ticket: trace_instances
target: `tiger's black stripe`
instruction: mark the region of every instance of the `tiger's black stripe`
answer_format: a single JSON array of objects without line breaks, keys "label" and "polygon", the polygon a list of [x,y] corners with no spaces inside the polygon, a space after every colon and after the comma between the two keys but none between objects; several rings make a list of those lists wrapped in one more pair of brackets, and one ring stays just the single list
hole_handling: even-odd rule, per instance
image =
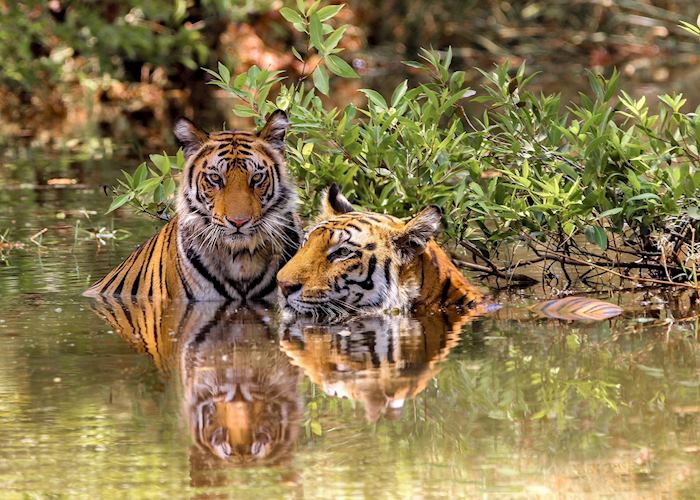
[{"label": "tiger's black stripe", "polygon": [[[275,273],[298,249],[301,236],[300,224],[294,215],[296,196],[285,170],[284,137],[289,123],[283,111],[272,114],[266,127],[259,134],[236,130],[207,134],[186,120],[177,120],[175,133],[184,150],[187,162],[178,195],[177,214],[155,235],[137,248],[106,276],[94,284],[85,294],[158,299],[167,298],[198,300],[242,299],[269,296],[275,290]],[[232,229],[234,220],[254,221],[243,228]],[[247,249],[249,256],[237,262],[236,257],[242,249]],[[243,234],[243,238],[232,234],[232,230]]]},{"label": "tiger's black stripe", "polygon": [[202,277],[212,284],[221,297],[231,300],[232,299],[225,287],[225,285],[215,278],[201,261],[196,253],[191,248],[186,251],[185,255],[188,260]]}]

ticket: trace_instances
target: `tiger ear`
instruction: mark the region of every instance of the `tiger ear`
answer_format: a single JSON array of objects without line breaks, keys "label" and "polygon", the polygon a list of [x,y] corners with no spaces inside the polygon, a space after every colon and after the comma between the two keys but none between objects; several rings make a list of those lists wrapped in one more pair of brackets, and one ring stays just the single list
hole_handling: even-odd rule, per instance
[{"label": "tiger ear", "polygon": [[284,151],[286,133],[289,127],[290,123],[284,110],[278,109],[269,116],[265,125],[258,134],[259,137],[264,140],[280,152]]},{"label": "tiger ear", "polygon": [[354,208],[341,192],[339,187],[337,184],[333,183],[322,196],[321,217],[326,218],[354,211]]},{"label": "tiger ear", "polygon": [[183,149],[186,158],[188,159],[197,152],[208,138],[208,134],[199,128],[191,121],[186,118],[182,117],[176,120],[173,131],[178,142]]},{"label": "tiger ear", "polygon": [[434,205],[426,208],[419,213],[406,223],[405,227],[394,239],[394,244],[402,264],[407,264],[423,253],[430,240],[439,233],[442,213],[440,208]]}]

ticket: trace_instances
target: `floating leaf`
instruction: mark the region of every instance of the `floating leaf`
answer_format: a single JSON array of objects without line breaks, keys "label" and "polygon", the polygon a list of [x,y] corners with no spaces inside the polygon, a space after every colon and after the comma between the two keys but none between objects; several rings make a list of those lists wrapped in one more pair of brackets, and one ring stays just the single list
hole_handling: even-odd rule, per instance
[{"label": "floating leaf", "polygon": [[611,303],[595,299],[591,299],[586,297],[566,297],[568,298],[550,300],[539,303],[531,307],[533,311],[550,318],[568,320],[603,320],[614,317],[622,313],[623,309],[618,306]]},{"label": "floating leaf", "polygon": [[47,181],[47,185],[52,186],[65,186],[77,184],[77,179],[73,178],[52,178]]}]

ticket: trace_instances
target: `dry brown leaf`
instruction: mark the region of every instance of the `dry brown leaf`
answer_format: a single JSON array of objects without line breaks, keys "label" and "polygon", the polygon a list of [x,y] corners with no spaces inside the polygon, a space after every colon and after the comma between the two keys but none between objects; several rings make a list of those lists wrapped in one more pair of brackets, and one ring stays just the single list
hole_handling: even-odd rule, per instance
[{"label": "dry brown leaf", "polygon": [[531,307],[531,310],[543,316],[555,319],[570,320],[603,320],[611,318],[622,313],[623,309],[618,306],[611,303],[595,299],[584,297],[567,297],[567,298],[544,301]]}]

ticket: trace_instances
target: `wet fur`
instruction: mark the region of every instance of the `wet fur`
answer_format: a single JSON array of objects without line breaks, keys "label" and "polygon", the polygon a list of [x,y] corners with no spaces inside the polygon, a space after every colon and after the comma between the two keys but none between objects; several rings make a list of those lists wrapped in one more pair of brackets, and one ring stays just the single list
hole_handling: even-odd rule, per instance
[{"label": "wet fur", "polygon": [[476,307],[482,298],[481,293],[467,281],[448,256],[433,239],[439,230],[441,214],[437,208],[429,207],[407,222],[388,215],[355,211],[335,186],[324,195],[322,220],[308,230],[298,252],[279,272],[277,278],[285,292],[286,310],[293,313],[318,317],[341,317],[392,310],[428,312],[449,309],[470,310]]}]

